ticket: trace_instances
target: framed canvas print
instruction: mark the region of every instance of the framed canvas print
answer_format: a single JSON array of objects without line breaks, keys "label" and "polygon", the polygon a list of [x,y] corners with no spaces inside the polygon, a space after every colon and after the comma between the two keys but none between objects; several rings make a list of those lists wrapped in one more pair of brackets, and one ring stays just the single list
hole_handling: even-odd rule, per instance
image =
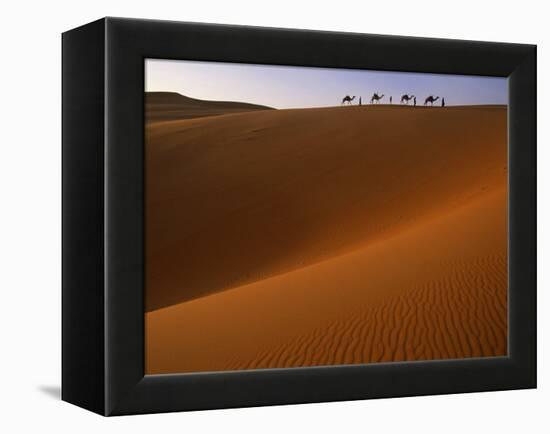
[{"label": "framed canvas print", "polygon": [[528,45],[416,38],[107,18],[63,33],[63,399],[103,415],[113,415],[527,388],[536,387],[536,48]]}]

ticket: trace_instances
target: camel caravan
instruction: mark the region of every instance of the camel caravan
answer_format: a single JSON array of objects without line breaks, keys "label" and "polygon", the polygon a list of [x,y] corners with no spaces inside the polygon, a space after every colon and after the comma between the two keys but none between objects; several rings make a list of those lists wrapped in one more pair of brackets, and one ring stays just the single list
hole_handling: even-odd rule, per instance
[{"label": "camel caravan", "polygon": [[[412,94],[405,94],[401,96],[400,103],[402,105],[408,105],[417,106],[417,101],[416,96]],[[440,107],[445,107],[445,98],[441,98],[438,96],[429,95],[431,96],[426,97],[424,102],[424,106],[434,106],[434,103],[440,99],[441,99]],[[379,104],[385,95],[375,91],[370,100],[370,104]],[[346,95],[342,100],[341,105],[353,105],[353,100],[357,97],[355,96]],[[391,105],[393,100],[392,96],[389,96],[389,104]],[[361,106],[362,104],[362,99],[360,95],[358,105]]]}]

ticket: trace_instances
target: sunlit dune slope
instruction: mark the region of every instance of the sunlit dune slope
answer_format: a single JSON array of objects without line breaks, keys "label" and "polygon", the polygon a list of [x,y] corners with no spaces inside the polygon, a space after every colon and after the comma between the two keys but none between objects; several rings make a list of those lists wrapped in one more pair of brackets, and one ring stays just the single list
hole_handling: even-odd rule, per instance
[{"label": "sunlit dune slope", "polygon": [[[493,189],[506,186],[506,107],[416,108],[381,106],[377,107],[343,107],[295,110],[270,110],[148,124],[146,131],[146,309],[150,311],[207,295],[281,275],[292,275],[292,271],[345,255],[411,230],[424,221],[470,203]],[[403,252],[402,260],[384,268],[386,273],[408,267],[409,259]],[[422,253],[426,243],[418,238],[408,254],[414,257]],[[297,300],[283,297],[276,301],[288,307],[279,314],[285,316]],[[366,277],[356,269],[354,276],[360,281]],[[505,253],[490,252],[492,258]],[[339,288],[348,287],[344,279]],[[222,297],[236,293],[228,290]],[[294,290],[300,298],[298,285]],[[323,305],[330,301],[319,299]]]},{"label": "sunlit dune slope", "polygon": [[160,373],[294,367],[410,360],[420,360],[507,355],[507,266],[506,187],[494,179],[485,191],[458,207],[447,205],[433,215],[419,219],[415,225],[352,252],[303,268],[250,284],[151,312],[146,314],[146,372]]}]

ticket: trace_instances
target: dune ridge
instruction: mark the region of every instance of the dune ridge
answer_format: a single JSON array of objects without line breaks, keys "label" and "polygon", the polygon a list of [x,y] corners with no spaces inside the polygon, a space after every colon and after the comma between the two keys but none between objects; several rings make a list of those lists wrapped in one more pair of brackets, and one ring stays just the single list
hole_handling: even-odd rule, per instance
[{"label": "dune ridge", "polygon": [[145,92],[145,117],[146,123],[164,121],[187,119],[232,113],[245,112],[257,110],[272,110],[272,108],[265,106],[241,102],[225,101],[211,101],[192,98],[173,92]]}]

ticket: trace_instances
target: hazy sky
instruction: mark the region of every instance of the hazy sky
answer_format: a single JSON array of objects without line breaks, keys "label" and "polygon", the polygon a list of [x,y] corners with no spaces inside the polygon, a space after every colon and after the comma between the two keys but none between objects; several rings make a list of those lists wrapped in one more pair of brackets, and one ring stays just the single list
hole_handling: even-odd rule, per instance
[{"label": "hazy sky", "polygon": [[338,105],[346,94],[357,96],[354,103],[362,96],[363,103],[368,103],[374,91],[387,95],[381,102],[388,103],[387,97],[393,95],[393,103],[399,103],[401,95],[405,93],[417,95],[417,104],[422,105],[426,96],[431,95],[445,97],[446,105],[479,104],[508,104],[508,87],[506,78],[492,77],[358,70],[285,66],[272,66],[229,63],[147,59],[145,63],[145,91],[170,91],[194,98],[212,100],[238,101],[265,105],[276,108],[300,108]]}]

